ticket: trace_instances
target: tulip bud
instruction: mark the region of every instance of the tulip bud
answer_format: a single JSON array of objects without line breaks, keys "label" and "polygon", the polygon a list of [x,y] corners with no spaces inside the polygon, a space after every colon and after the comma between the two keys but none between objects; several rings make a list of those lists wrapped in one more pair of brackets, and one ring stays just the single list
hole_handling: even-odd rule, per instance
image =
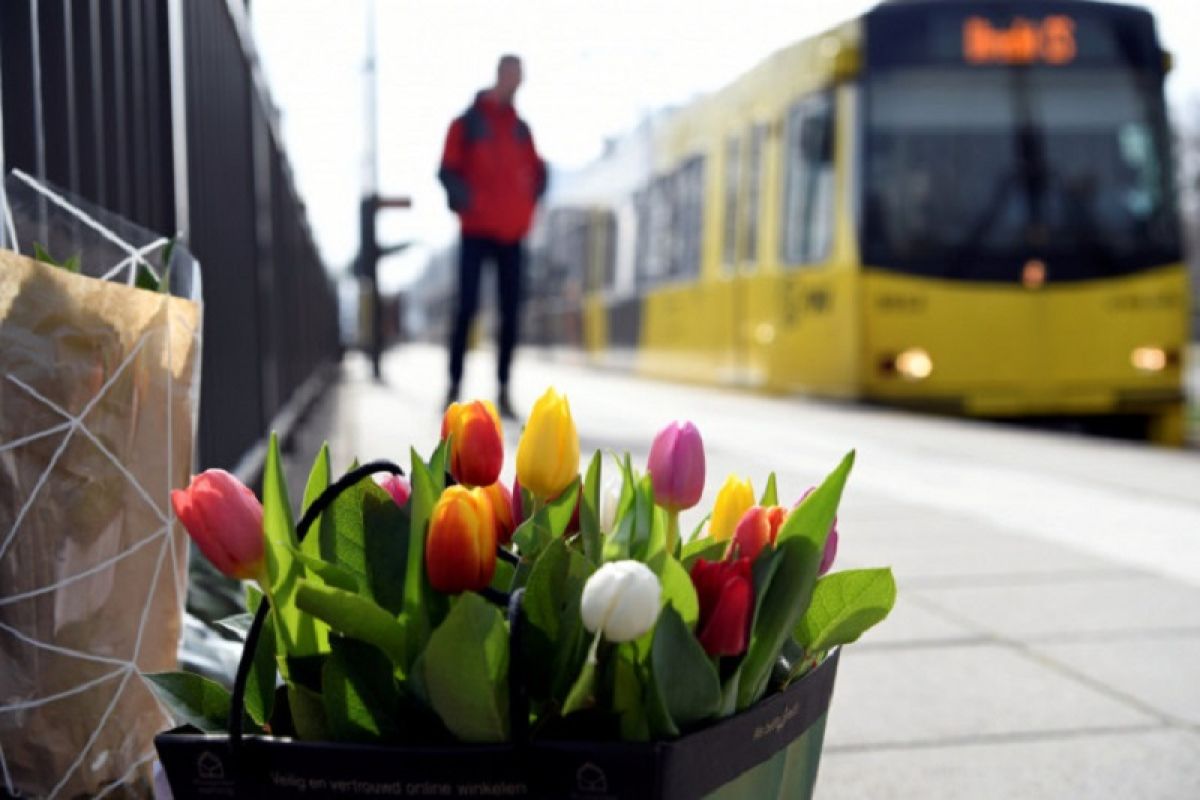
[{"label": "tulip bud", "polygon": [[612,532],[615,526],[617,513],[622,489],[622,483],[619,479],[608,478],[601,487],[599,502],[599,523],[601,532],[607,534]]},{"label": "tulip bud", "polygon": [[511,494],[502,482],[498,481],[482,490],[488,499],[493,512],[497,540],[499,544],[506,545],[510,543],[517,524],[513,515],[513,500]]},{"label": "tulip bud", "polygon": [[211,469],[193,477],[187,489],[171,491],[171,502],[175,513],[201,551],[215,567],[225,575],[239,580],[264,578],[264,554],[263,507],[253,492],[227,471]]},{"label": "tulip bud", "polygon": [[487,587],[491,581],[495,570],[497,541],[493,509],[483,489],[468,489],[462,486],[451,486],[444,491],[432,509],[425,551],[426,571],[432,587],[441,592],[454,594],[466,591],[477,591]]},{"label": "tulip bud", "polygon": [[701,497],[704,485],[705,471],[705,459],[703,445],[699,432],[691,422],[672,422],[657,434],[651,447],[648,464],[648,471],[651,475],[656,503],[670,511],[684,510],[697,504]]},{"label": "tulip bud", "polygon": [[390,494],[398,506],[403,507],[406,505],[411,494],[411,487],[407,479],[399,475],[388,475],[387,477],[377,480],[377,483]]},{"label": "tulip bud", "polygon": [[715,541],[726,541],[732,536],[736,525],[746,511],[755,504],[754,492],[750,480],[730,474],[718,493],[709,524],[709,535]]},{"label": "tulip bud", "polygon": [[752,506],[743,515],[738,523],[726,554],[726,558],[746,557],[752,561],[756,559],[763,548],[769,544],[773,544],[788,513],[786,509],[780,506],[765,507],[761,506]]},{"label": "tulip bud", "polygon": [[[836,557],[838,546],[837,516],[835,516],[827,536],[820,566],[819,565],[818,575],[823,575],[829,571]],[[802,502],[816,490],[816,487],[810,487],[802,496],[793,508],[799,507]]]},{"label": "tulip bud", "polygon": [[518,444],[517,461],[517,474],[521,485],[544,502],[555,498],[577,477],[579,469],[579,447],[578,436],[566,397],[550,387],[535,403]]},{"label": "tulip bud", "polygon": [[511,512],[514,525],[519,527],[521,523],[526,519],[523,506],[523,499],[520,480],[519,476],[514,479],[511,494]]},{"label": "tulip bud", "polygon": [[696,628],[698,640],[707,654],[715,656],[737,656],[747,648],[754,604],[754,592],[750,558],[743,557],[730,561],[710,562],[702,558],[696,560],[690,573],[700,606],[699,620]]},{"label": "tulip bud", "polygon": [[653,628],[659,613],[662,588],[658,578],[645,564],[631,559],[606,563],[588,578],[583,590],[581,602],[581,614],[585,628],[592,633],[602,631],[605,638],[614,643],[631,641],[640,637]]},{"label": "tulip bud", "polygon": [[450,438],[449,471],[458,483],[468,487],[489,486],[497,481],[503,464],[503,441],[501,423],[494,405],[487,401],[476,400],[468,403],[452,403],[447,409],[443,418],[441,440]]}]

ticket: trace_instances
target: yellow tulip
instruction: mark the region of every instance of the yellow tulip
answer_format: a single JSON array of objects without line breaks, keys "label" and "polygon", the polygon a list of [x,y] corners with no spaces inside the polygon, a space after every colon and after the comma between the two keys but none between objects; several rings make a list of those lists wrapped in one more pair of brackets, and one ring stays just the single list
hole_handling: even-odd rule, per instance
[{"label": "yellow tulip", "polygon": [[709,525],[710,537],[716,541],[725,541],[730,538],[743,514],[756,503],[750,480],[730,474],[717,495]]},{"label": "yellow tulip", "polygon": [[517,475],[521,485],[543,501],[555,498],[579,475],[579,439],[566,397],[550,387],[535,403],[519,442],[517,452]]}]

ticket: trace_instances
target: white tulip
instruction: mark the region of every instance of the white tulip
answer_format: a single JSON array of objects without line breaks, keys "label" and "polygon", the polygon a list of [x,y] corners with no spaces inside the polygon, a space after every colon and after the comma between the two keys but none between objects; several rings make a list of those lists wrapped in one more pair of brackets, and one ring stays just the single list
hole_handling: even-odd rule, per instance
[{"label": "white tulip", "polygon": [[599,504],[599,522],[601,533],[612,534],[616,520],[616,515],[620,499],[623,481],[609,477],[603,484],[600,491]]},{"label": "white tulip", "polygon": [[585,627],[592,633],[600,631],[610,641],[619,643],[637,639],[652,628],[659,614],[662,588],[658,577],[643,563],[631,559],[606,563],[588,578],[582,594],[581,613]]}]

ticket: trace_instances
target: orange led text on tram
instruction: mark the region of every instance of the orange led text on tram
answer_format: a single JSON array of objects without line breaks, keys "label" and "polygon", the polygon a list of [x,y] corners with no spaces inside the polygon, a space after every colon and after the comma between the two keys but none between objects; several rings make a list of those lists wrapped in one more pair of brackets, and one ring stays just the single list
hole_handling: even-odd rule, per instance
[{"label": "orange led text on tram", "polygon": [[989,19],[977,16],[968,17],[963,26],[963,56],[967,62],[975,65],[996,64],[1031,64],[1039,62],[1057,66],[1070,63],[1076,57],[1075,21],[1066,15],[1050,15],[1040,21],[1019,17],[1014,18],[1008,27],[998,27]]}]

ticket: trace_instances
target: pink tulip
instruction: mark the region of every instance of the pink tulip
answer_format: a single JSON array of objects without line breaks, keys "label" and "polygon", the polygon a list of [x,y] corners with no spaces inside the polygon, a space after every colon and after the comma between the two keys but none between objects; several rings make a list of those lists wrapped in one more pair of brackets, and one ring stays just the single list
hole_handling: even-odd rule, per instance
[{"label": "pink tulip", "polygon": [[[827,537],[819,568],[818,575],[823,575],[829,571],[836,557],[839,537],[837,527],[837,518],[836,514],[829,530]],[[793,508],[797,507],[810,495],[815,491],[816,487],[810,487],[796,504]]]},{"label": "pink tulip", "polygon": [[378,479],[378,484],[390,494],[398,506],[403,507],[406,505],[411,494],[411,487],[407,479],[402,476],[389,474],[386,478]]},{"label": "pink tulip", "polygon": [[667,510],[676,512],[696,505],[701,498],[705,476],[705,459],[702,439],[696,427],[690,422],[672,422],[657,434],[653,442],[648,461],[648,471],[651,475],[656,502]]},{"label": "pink tulip", "polygon": [[211,469],[193,477],[188,489],[171,491],[171,501],[176,515],[202,552],[220,572],[238,580],[262,578],[264,571],[263,507],[253,492],[227,471]]}]

